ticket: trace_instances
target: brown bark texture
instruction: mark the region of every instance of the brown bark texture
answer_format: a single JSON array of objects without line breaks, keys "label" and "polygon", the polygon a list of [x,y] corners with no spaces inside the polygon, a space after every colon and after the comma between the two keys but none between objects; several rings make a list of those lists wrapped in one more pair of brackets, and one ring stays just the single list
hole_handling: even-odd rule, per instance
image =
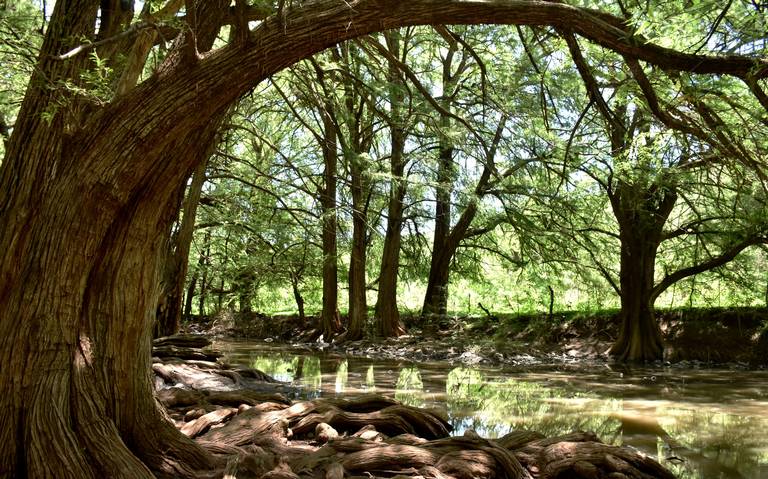
[{"label": "brown bark texture", "polygon": [[621,323],[619,336],[609,352],[617,359],[624,361],[653,361],[663,359],[664,347],[661,329],[655,317],[654,308],[655,265],[658,248],[662,241],[663,229],[678,197],[674,190],[651,186],[620,184],[611,196],[611,204],[619,225],[619,234],[621,242],[619,283],[621,304],[619,316]]},{"label": "brown bark texture", "polygon": [[221,117],[238,98],[272,74],[339,41],[403,25],[443,23],[505,23],[565,26],[605,47],[666,68],[764,78],[768,72],[765,60],[683,54],[637,40],[618,18],[554,2],[429,0],[362,0],[354,3],[325,0],[300,4],[262,22],[244,39],[205,54],[203,26],[230,2],[187,2],[187,25],[172,46],[165,63],[147,79],[106,102],[92,103],[69,93],[62,82],[81,83],[80,73],[89,67],[88,54],[56,58],[70,51],[81,38],[93,39],[100,1],[72,0],[55,4],[35,71],[10,138],[0,172],[0,374],[0,477],[115,478],[190,477],[214,464],[211,454],[175,430],[154,398],[150,373],[152,324],[156,306],[159,263],[170,221],[177,215],[174,193],[202,159],[198,151],[215,138],[206,132],[207,125]]},{"label": "brown bark texture", "polygon": [[[390,115],[393,122],[389,125],[391,141],[390,162],[390,186],[387,210],[387,226],[384,240],[375,313],[376,333],[384,337],[396,337],[406,333],[400,318],[397,300],[397,290],[404,208],[404,200],[406,192],[406,184],[404,176],[407,160],[405,156],[405,147],[407,135],[405,125],[405,116],[403,111],[404,93],[404,82],[397,66],[390,60],[388,67],[388,73],[390,85],[389,91],[391,107]],[[401,57],[401,43],[399,31],[390,31],[385,34],[388,50],[397,57]]]},{"label": "brown bark texture", "polygon": [[[434,228],[432,252],[426,292],[421,315],[428,320],[434,316],[445,316],[447,312],[448,290],[450,262],[455,250],[448,242],[451,231],[452,197],[456,175],[456,166],[454,162],[454,146],[449,135],[451,120],[447,113],[440,115],[439,122],[441,130],[436,178]],[[442,81],[443,97],[439,100],[444,111],[450,113],[460,72],[453,72],[453,57],[458,53],[457,43],[450,44],[443,60]]]},{"label": "brown bark texture", "polygon": [[322,286],[323,284],[321,322],[324,339],[329,342],[341,329],[341,323],[338,308],[338,262],[337,239],[337,166],[338,160],[336,131],[332,120],[327,113],[322,113],[324,126],[323,130],[324,135],[322,147],[324,164],[324,187],[320,195],[320,201],[322,209],[322,251],[323,255],[322,272]]},{"label": "brown bark texture", "polygon": [[[193,175],[188,189],[186,183],[182,184],[180,190],[188,190],[184,198],[182,210],[183,214],[177,231],[169,237],[162,266],[161,291],[157,311],[157,320],[155,328],[155,337],[174,335],[179,331],[182,316],[182,305],[184,293],[184,288],[189,262],[189,254],[194,232],[196,213],[205,180],[205,171],[208,158],[204,158],[196,168]],[[207,156],[208,150],[206,149],[203,156]]]}]

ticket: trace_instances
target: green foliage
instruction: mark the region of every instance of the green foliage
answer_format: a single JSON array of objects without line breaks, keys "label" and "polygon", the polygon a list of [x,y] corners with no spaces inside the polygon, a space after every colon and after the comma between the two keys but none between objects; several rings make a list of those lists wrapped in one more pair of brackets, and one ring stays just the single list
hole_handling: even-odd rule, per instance
[{"label": "green foliage", "polygon": [[[2,68],[0,72],[0,126],[11,129],[15,121],[26,87],[29,82],[36,60],[37,53],[42,41],[41,29],[43,17],[36,4],[28,0],[11,0],[0,3],[0,64]],[[0,160],[4,155],[4,141],[0,137]]]},{"label": "green foliage", "polygon": [[[762,158],[768,150],[767,114],[743,82],[727,77],[668,72],[641,65],[659,108],[685,127],[661,118],[624,58],[589,42],[576,41],[604,103],[627,131],[618,141],[571,57],[567,42],[554,29],[473,26],[450,28],[461,43],[452,45],[446,32],[428,28],[407,28],[399,32],[406,52],[399,57],[410,73],[399,72],[401,82],[392,85],[387,60],[369,42],[386,43],[377,35],[333,48],[280,74],[240,103],[212,165],[190,264],[190,279],[206,272],[216,308],[236,308],[239,302],[269,313],[296,310],[293,285],[299,288],[310,314],[320,310],[320,192],[322,188],[322,112],[329,112],[337,134],[340,291],[344,291],[349,264],[352,208],[351,174],[361,171],[365,193],[369,304],[373,304],[385,230],[389,187],[390,127],[394,122],[403,125],[408,136],[406,174],[400,179],[407,185],[399,277],[399,308],[417,314],[424,295],[434,228],[435,187],[442,181],[451,194],[454,226],[467,206],[478,205],[472,227],[485,233],[465,238],[451,265],[449,309],[454,315],[482,315],[478,303],[500,313],[544,313],[550,306],[550,287],[554,292],[553,310],[595,310],[618,307],[621,240],[617,203],[641,225],[651,220],[665,196],[678,198],[664,226],[655,261],[655,285],[677,272],[704,264],[751,237],[757,245],[768,233],[768,219]],[[618,6],[616,2],[582,1],[583,5],[628,17],[636,40],[709,52],[740,52],[758,57],[765,53],[765,16],[747,2],[683,1]],[[765,251],[752,246],[724,265],[685,276],[665,288],[655,303],[660,307],[754,305],[766,302]],[[487,148],[502,115],[506,116],[488,184],[479,192],[475,189],[487,163]],[[455,145],[455,161],[448,179],[438,179],[437,145]],[[443,85],[442,68],[452,50],[453,81]],[[95,68],[90,82],[97,86],[109,73]],[[452,116],[448,122],[438,105],[447,105]],[[340,309],[346,310],[346,294],[340,294]]]}]

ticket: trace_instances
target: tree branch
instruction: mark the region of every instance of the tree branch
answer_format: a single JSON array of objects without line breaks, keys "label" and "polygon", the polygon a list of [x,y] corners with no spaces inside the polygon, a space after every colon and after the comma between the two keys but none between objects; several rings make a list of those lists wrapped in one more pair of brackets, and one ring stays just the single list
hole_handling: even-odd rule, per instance
[{"label": "tree branch", "polygon": [[768,243],[768,237],[764,235],[755,235],[739,242],[724,250],[720,255],[712,257],[708,260],[693,266],[681,269],[671,274],[665,275],[661,282],[654,287],[651,294],[651,302],[653,302],[658,296],[675,283],[685,278],[714,269],[723,265],[734,259],[743,250],[750,246]]},{"label": "tree branch", "polygon": [[581,52],[581,50],[576,39],[571,32],[561,30],[557,30],[565,40],[572,58],[583,81],[591,103],[595,104],[603,117],[613,131],[622,137],[626,136],[626,127],[623,122],[611,109],[603,97],[597,82]]}]

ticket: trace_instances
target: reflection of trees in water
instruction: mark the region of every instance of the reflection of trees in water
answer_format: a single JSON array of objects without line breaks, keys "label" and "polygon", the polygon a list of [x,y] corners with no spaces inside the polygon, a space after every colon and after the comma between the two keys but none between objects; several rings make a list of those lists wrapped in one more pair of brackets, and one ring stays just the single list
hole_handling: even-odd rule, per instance
[{"label": "reflection of trees in water", "polygon": [[338,363],[336,371],[336,375],[335,388],[336,393],[342,393],[346,390],[348,382],[349,377],[348,372],[348,360],[343,360]]},{"label": "reflection of trees in water", "polygon": [[364,383],[364,389],[369,390],[373,392],[376,388],[375,371],[373,365],[369,365],[366,372]]},{"label": "reflection of trees in water", "polygon": [[415,367],[407,367],[401,369],[398,376],[395,393],[395,399],[407,405],[418,407],[424,407],[423,391],[424,387],[419,369]]},{"label": "reflection of trees in water", "polygon": [[252,356],[248,366],[259,370],[281,381],[292,383],[301,387],[304,391],[303,397],[310,399],[322,396],[322,371],[320,357],[276,354],[266,355]]},{"label": "reflection of trees in water", "polygon": [[741,416],[702,408],[698,410],[659,407],[657,413],[660,425],[683,446],[673,449],[672,453],[688,460],[689,464],[678,466],[681,478],[707,478],[738,479],[746,477],[755,478],[768,477],[768,452],[765,440],[765,433],[768,429],[768,422],[763,418]]},{"label": "reflection of trees in water", "polygon": [[535,430],[549,436],[563,434],[577,430],[591,430],[604,437],[614,436],[618,423],[605,413],[584,414],[585,407],[594,412],[596,406],[608,409],[613,407],[611,401],[600,401],[585,394],[568,392],[562,389],[546,387],[535,383],[519,381],[512,378],[488,379],[479,371],[472,368],[461,367],[453,369],[448,375],[447,392],[449,416],[458,433],[468,428],[472,428],[482,435],[489,437],[497,437],[511,430],[522,429]]},{"label": "reflection of trees in water", "polygon": [[248,366],[259,370],[281,381],[290,382],[294,381],[297,376],[300,377],[300,357],[293,355],[278,354],[269,356],[252,356]]},{"label": "reflection of trees in water", "polygon": [[[307,398],[347,391],[352,388],[390,393],[394,390],[394,397],[405,404],[419,407],[432,406],[445,407],[455,435],[471,428],[484,437],[499,437],[512,430],[527,429],[551,436],[582,430],[593,431],[607,443],[629,445],[661,460],[677,457],[684,462],[665,462],[682,479],[731,479],[768,477],[768,451],[765,442],[768,420],[763,417],[752,417],[713,410],[707,407],[682,407],[654,406],[582,392],[573,392],[563,380],[556,386],[542,382],[523,381],[508,377],[492,377],[477,369],[466,367],[454,368],[447,372],[440,368],[396,367],[371,361],[345,360],[325,361],[325,373],[330,375],[323,391],[321,359],[317,357],[272,353],[268,356],[252,356],[249,365],[279,379],[302,386]],[[624,396],[623,392],[616,388],[615,393]]]}]

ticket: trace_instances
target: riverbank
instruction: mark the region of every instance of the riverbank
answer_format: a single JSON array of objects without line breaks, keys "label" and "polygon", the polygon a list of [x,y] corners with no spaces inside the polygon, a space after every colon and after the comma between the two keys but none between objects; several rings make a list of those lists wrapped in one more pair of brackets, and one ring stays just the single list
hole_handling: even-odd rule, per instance
[{"label": "riverbank", "polygon": [[[308,317],[303,320],[294,315],[268,316],[257,314],[221,314],[215,317],[194,318],[184,329],[190,332],[204,332],[210,336],[304,344],[305,348],[371,357],[416,361],[435,360],[467,364],[518,365],[541,363],[605,362],[609,360],[606,353],[618,334],[617,311],[566,312],[550,315],[540,314],[465,316],[450,316],[429,324],[421,324],[416,316],[403,316],[407,334],[398,338],[373,338],[356,341],[344,341],[343,337],[328,341],[320,336],[317,317]],[[768,308],[707,308],[660,310],[656,313],[666,342],[665,364],[682,367],[700,367],[710,365],[732,368],[765,368],[768,357]]]}]

